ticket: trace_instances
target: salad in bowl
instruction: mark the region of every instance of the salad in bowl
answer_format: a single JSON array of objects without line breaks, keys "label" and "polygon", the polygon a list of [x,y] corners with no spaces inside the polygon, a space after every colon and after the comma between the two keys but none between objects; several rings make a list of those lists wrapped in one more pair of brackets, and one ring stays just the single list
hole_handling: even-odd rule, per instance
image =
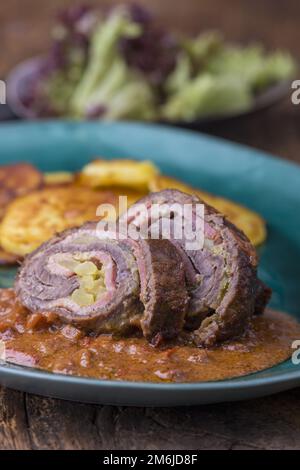
[{"label": "salad in bowl", "polygon": [[244,47],[226,42],[218,31],[202,31],[196,38],[176,34],[161,27],[153,16],[142,7],[135,5],[120,5],[106,11],[94,6],[73,6],[59,13],[52,32],[53,38],[51,49],[44,56],[32,59],[21,64],[12,72],[8,80],[9,101],[16,114],[26,118],[63,117],[74,119],[129,120],[188,122],[207,117],[224,116],[247,112],[253,108],[257,99],[272,87],[290,80],[295,75],[296,63],[289,53],[282,51],[267,53],[261,45],[253,44]]}]

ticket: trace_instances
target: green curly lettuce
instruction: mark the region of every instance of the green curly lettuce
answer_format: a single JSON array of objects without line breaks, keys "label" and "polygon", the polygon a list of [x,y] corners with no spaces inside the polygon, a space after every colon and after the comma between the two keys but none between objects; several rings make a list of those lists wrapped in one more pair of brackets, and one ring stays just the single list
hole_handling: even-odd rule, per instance
[{"label": "green curly lettuce", "polygon": [[182,41],[182,47],[187,53],[194,67],[198,69],[204,67],[207,61],[222,49],[224,42],[222,35],[216,31],[208,31],[199,35],[195,39],[189,38],[184,38]]},{"label": "green curly lettuce", "polygon": [[155,98],[150,86],[137,72],[129,68],[122,57],[119,48],[120,39],[126,37],[137,37],[140,33],[140,26],[132,21],[129,17],[126,9],[118,8],[106,21],[98,26],[92,38],[90,55],[87,68],[80,82],[75,91],[71,101],[72,112],[78,117],[86,116],[89,109],[98,105],[103,108],[101,119],[120,119],[124,118],[149,119],[155,115]]},{"label": "green curly lettuce", "polygon": [[[36,80],[26,99],[37,115],[67,116],[72,118],[154,120],[191,120],[203,117],[237,113],[251,108],[259,94],[273,85],[292,78],[296,72],[296,63],[288,53],[278,51],[269,54],[259,45],[241,47],[227,43],[218,31],[208,31],[194,38],[178,36],[158,27],[154,19],[145,10],[133,5],[119,5],[110,10],[108,15],[100,15],[99,11],[84,8],[79,11],[67,10],[61,15],[57,37],[44,74]],[[91,23],[87,29],[83,28],[88,18]]]},{"label": "green curly lettuce", "polygon": [[200,36],[195,39],[187,39],[184,44],[184,49],[177,61],[176,67],[166,82],[165,89],[167,96],[166,102],[161,110],[163,118],[169,120],[183,120],[187,121],[206,116],[214,116],[245,111],[251,107],[256,93],[275,83],[291,78],[295,74],[296,68],[295,62],[289,54],[278,51],[272,54],[266,55],[263,48],[259,46],[252,46],[244,48],[225,45],[220,35],[212,32]]},{"label": "green curly lettuce", "polygon": [[185,84],[185,86],[176,93],[170,96],[168,100],[161,110],[163,118],[169,120],[182,120],[189,121],[206,116],[213,116],[231,113],[248,109],[252,101],[252,97],[249,88],[245,82],[235,77],[217,77],[207,74],[203,74]]},{"label": "green curly lettuce", "polygon": [[272,84],[282,80],[291,78],[296,70],[295,62],[289,54],[279,51],[266,55],[263,48],[257,45],[244,48],[235,47],[231,46],[222,48],[214,55],[210,59],[206,65],[205,70],[213,75],[222,76],[234,76],[239,77],[246,82],[251,89],[255,91],[262,89]]},{"label": "green curly lettuce", "polygon": [[192,66],[190,58],[186,52],[182,51],[179,56],[177,60],[176,66],[173,72],[169,76],[166,81],[164,88],[165,92],[169,94],[175,93],[182,89],[190,80],[192,77]]}]

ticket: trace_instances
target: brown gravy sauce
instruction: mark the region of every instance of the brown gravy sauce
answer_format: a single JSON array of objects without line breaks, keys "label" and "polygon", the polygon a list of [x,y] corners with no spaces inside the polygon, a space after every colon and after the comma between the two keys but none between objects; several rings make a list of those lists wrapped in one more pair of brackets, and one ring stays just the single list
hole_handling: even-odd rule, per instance
[{"label": "brown gravy sauce", "polygon": [[59,324],[53,314],[46,313],[38,314],[29,312],[17,302],[12,289],[1,289],[0,294],[0,340],[5,343],[7,362],[64,374],[118,380],[157,382],[196,382],[221,380],[244,375],[268,368],[289,358],[293,351],[291,347],[293,341],[300,338],[300,324],[286,314],[268,310],[265,315],[254,317],[242,338],[228,341],[212,349],[200,349],[185,343],[179,344],[171,343],[163,347],[155,348],[148,344],[145,339],[136,337],[117,339],[109,335],[102,335],[98,337],[89,336],[72,326]]}]

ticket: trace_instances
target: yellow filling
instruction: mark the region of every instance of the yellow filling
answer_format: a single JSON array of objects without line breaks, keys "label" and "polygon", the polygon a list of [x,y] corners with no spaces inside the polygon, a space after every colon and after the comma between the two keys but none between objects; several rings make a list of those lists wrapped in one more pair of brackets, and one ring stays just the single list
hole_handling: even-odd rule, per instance
[{"label": "yellow filling", "polygon": [[80,287],[80,288],[75,290],[72,294],[71,297],[73,301],[81,307],[83,307],[91,305],[94,303],[94,295],[92,294],[87,293],[85,290]]},{"label": "yellow filling", "polygon": [[79,277],[85,277],[83,276],[93,275],[95,276],[98,272],[99,271],[97,267],[93,262],[89,261],[84,261],[86,262],[79,262],[75,268],[74,271]]},{"label": "yellow filling", "polygon": [[83,261],[72,259],[64,260],[61,263],[62,266],[74,272],[78,276],[80,287],[71,293],[71,299],[82,308],[93,304],[106,291],[105,282],[105,274],[103,266],[99,269],[96,264],[90,261]]}]

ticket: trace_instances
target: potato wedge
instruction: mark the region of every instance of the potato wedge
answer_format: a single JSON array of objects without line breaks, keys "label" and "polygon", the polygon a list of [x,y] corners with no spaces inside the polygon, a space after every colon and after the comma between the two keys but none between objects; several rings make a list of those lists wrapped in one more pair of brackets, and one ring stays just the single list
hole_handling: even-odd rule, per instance
[{"label": "potato wedge", "polygon": [[0,167],[0,218],[4,216],[5,209],[10,202],[16,197],[26,194],[41,187],[43,183],[43,175],[35,167],[28,163],[14,163],[16,164],[5,165]]},{"label": "potato wedge", "polygon": [[78,176],[77,181],[80,184],[94,188],[101,187],[121,186],[141,190],[147,190],[150,181],[159,173],[154,164],[148,161],[120,160],[108,160],[98,159],[86,165]]},{"label": "potato wedge", "polygon": [[182,182],[167,176],[158,175],[150,182],[149,187],[150,191],[160,191],[168,188],[180,190],[184,192],[194,194],[198,196],[206,202],[228,217],[228,219],[245,233],[253,244],[253,245],[257,246],[264,242],[267,235],[265,222],[259,214],[243,206],[224,198],[219,197],[198,189],[192,187]]},{"label": "potato wedge", "polygon": [[45,185],[48,186],[59,186],[73,183],[75,178],[75,177],[74,173],[61,171],[62,172],[48,172],[44,173],[44,177]]},{"label": "potato wedge", "polygon": [[97,207],[103,203],[110,203],[118,206],[118,201],[117,194],[107,190],[101,191],[95,191],[89,188],[70,186],[66,187],[59,187],[47,188],[39,190],[22,197],[15,199],[8,207],[0,227],[0,245],[8,252],[19,256],[23,256],[31,252],[45,241],[49,239],[56,233],[68,228],[80,225],[89,220],[97,220],[96,213]]}]

